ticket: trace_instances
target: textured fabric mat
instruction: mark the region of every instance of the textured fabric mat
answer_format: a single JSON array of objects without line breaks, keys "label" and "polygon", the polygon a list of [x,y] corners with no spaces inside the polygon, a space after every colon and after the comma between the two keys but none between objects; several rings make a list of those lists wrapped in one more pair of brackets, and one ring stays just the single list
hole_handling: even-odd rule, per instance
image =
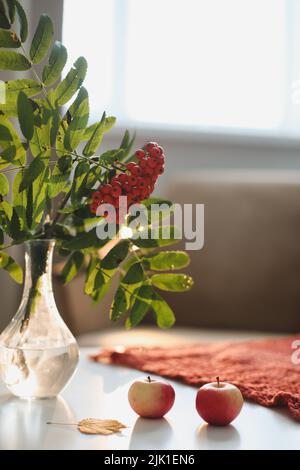
[{"label": "textured fabric mat", "polygon": [[[130,347],[123,350],[104,350],[92,356],[92,360],[126,366],[162,376],[196,386],[200,386],[208,382],[215,381],[217,375],[220,380],[230,382],[239,387],[245,398],[268,407],[286,407],[294,418],[300,421],[300,335],[275,339],[268,339],[256,341],[203,343],[185,346],[167,348],[153,347],[149,348],[139,347]],[[298,344],[293,342],[298,340]]]}]

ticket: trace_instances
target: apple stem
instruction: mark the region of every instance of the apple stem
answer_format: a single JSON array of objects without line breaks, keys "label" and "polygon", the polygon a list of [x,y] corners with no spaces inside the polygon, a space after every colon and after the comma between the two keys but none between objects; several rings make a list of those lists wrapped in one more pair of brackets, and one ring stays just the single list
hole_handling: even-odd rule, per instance
[{"label": "apple stem", "polygon": [[147,377],[149,384],[151,381],[151,377],[149,376]]},{"label": "apple stem", "polygon": [[218,386],[219,388],[220,386],[220,381],[219,376],[217,377],[216,378]]}]

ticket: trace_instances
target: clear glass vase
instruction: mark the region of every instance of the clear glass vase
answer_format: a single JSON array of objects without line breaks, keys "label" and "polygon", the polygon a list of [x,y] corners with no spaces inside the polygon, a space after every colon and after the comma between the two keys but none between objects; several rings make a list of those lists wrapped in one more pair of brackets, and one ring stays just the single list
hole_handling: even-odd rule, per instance
[{"label": "clear glass vase", "polygon": [[77,344],[75,339],[61,318],[55,303],[52,287],[52,259],[55,240],[32,240],[25,243],[26,247],[25,259],[26,269],[24,288],[21,304],[15,316],[0,336],[0,371],[2,379],[8,388],[14,395],[24,398],[46,398],[56,396],[65,386],[72,376],[77,366],[79,354]]}]

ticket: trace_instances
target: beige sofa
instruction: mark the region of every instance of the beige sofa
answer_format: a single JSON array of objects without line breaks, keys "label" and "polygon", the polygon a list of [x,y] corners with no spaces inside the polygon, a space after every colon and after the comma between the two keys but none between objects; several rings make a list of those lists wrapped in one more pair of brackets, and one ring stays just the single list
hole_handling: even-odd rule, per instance
[{"label": "beige sofa", "polygon": [[[189,293],[166,295],[175,311],[178,325],[198,327],[283,332],[291,332],[300,331],[300,171],[269,171],[265,170],[221,171],[183,172],[173,175],[171,180],[165,180],[163,195],[181,203],[205,203],[205,245],[201,251],[191,251],[191,264],[187,271],[193,275],[195,282],[194,288]],[[57,302],[60,308],[75,334],[81,334],[111,326],[107,316],[111,295],[101,305],[93,306],[90,301],[82,292],[82,280],[79,276],[69,287],[63,289],[57,281],[55,286]],[[153,321],[150,314],[148,322]]]}]

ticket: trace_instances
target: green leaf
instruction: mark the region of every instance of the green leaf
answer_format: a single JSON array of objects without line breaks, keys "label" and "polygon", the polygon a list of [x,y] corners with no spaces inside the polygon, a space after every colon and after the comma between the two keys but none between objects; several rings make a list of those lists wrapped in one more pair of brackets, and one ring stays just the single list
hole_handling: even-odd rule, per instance
[{"label": "green leaf", "polygon": [[0,0],[0,27],[6,29],[10,29],[10,22],[7,17],[6,14],[5,8],[4,4],[2,0]]},{"label": "green leaf", "polygon": [[25,56],[19,53],[12,51],[2,51],[1,49],[0,54],[0,70],[21,71],[29,70],[31,68],[31,64],[30,63]]},{"label": "green leaf", "polygon": [[69,283],[77,274],[80,270],[83,265],[84,261],[84,256],[81,252],[77,251],[71,254],[63,268],[61,275],[62,279],[64,283],[65,284]]},{"label": "green leaf", "polygon": [[[141,248],[149,248],[162,247],[172,245],[177,243],[181,240],[180,235],[180,231],[176,227],[172,226],[163,226],[151,228],[147,226],[142,228],[136,235],[141,238],[133,239],[134,244]],[[145,230],[147,233],[147,237],[143,238],[142,237]]]},{"label": "green leaf", "polygon": [[50,170],[48,165],[43,172],[36,178],[32,185],[33,191],[33,222],[34,222],[33,226],[40,223],[47,203],[48,194],[48,190]]},{"label": "green leaf", "polygon": [[[105,118],[105,122],[103,126],[103,133],[105,133],[109,131],[114,125],[116,122],[116,117],[112,116],[110,116]],[[84,137],[83,140],[89,140],[93,134],[95,130],[99,124],[100,123],[96,122],[85,129]]]},{"label": "green leaf", "polygon": [[140,262],[136,262],[135,264],[131,265],[125,276],[122,279],[122,283],[127,284],[136,284],[142,282],[144,278],[144,271],[142,266]]},{"label": "green leaf", "polygon": [[15,160],[20,164],[25,164],[26,157],[26,153],[23,145],[12,123],[8,120],[6,116],[0,116],[0,147],[5,150],[9,153],[8,149],[11,147],[16,147],[12,150],[15,151]]},{"label": "green leaf", "polygon": [[7,117],[16,117],[17,115],[17,110],[16,103],[6,103],[4,104],[0,104],[0,115],[3,115]]},{"label": "green leaf", "polygon": [[43,160],[41,156],[38,156],[33,159],[28,168],[25,169],[24,172],[22,180],[19,188],[19,192],[21,192],[28,188],[29,185],[34,182],[37,177],[44,171],[45,165]]},{"label": "green leaf", "polygon": [[97,290],[101,288],[105,283],[105,279],[103,274],[101,270],[100,269],[96,269],[96,274],[94,279],[94,283],[93,290]]},{"label": "green leaf", "polygon": [[24,136],[27,140],[31,140],[33,136],[34,128],[34,120],[33,109],[31,103],[29,99],[24,92],[20,91],[18,97],[17,104],[18,116],[21,129]]},{"label": "green leaf", "polygon": [[91,257],[90,263],[88,269],[87,275],[84,288],[84,292],[86,295],[90,295],[93,293],[95,280],[98,271],[97,267],[98,263],[99,260],[97,258]]},{"label": "green leaf", "polygon": [[6,253],[4,252],[0,252],[0,268],[1,268],[7,271],[8,273],[17,283],[22,284],[23,280],[23,272],[21,267],[17,264],[13,258]]},{"label": "green leaf", "polygon": [[111,281],[109,281],[104,284],[98,289],[93,291],[92,295],[93,303],[97,303],[101,301],[104,298],[111,286]]},{"label": "green leaf", "polygon": [[32,229],[33,221],[33,186],[31,183],[27,189],[27,204],[25,209],[26,211],[26,224],[29,229]]},{"label": "green leaf", "polygon": [[15,1],[13,0],[6,0],[6,3],[8,11],[10,23],[13,24],[15,19]]},{"label": "green leaf", "polygon": [[45,157],[50,157],[51,153],[51,137],[52,121],[53,115],[52,111],[43,105],[42,105],[34,111],[34,131],[33,136],[29,143],[32,154],[35,157],[42,153]]},{"label": "green leaf", "polygon": [[143,202],[143,206],[144,205],[148,208],[152,206],[150,205],[166,205],[169,207],[170,207],[174,204],[170,201],[165,199],[154,197],[150,197],[152,198],[145,199]]},{"label": "green leaf", "polygon": [[43,70],[42,77],[43,83],[47,86],[53,85],[60,77],[63,70],[66,64],[68,55],[67,54],[67,49],[60,42],[56,41],[52,49],[49,59],[49,63],[45,66]]},{"label": "green leaf", "polygon": [[56,197],[59,193],[67,189],[71,172],[72,166],[68,166],[70,167],[63,170],[65,171],[61,171],[60,166],[60,160],[58,160],[55,165],[53,169],[50,181],[49,190],[49,196],[52,198]]},{"label": "green leaf", "polygon": [[119,320],[122,315],[126,312],[128,308],[126,296],[122,287],[119,287],[116,292],[114,298],[113,302],[110,309],[109,316],[112,321],[116,321]]},{"label": "green leaf", "polygon": [[0,207],[4,212],[8,220],[11,220],[13,211],[13,208],[11,204],[7,201],[2,201]]},{"label": "green leaf", "polygon": [[189,264],[190,260],[189,256],[186,252],[182,251],[163,251],[157,254],[153,255],[146,258],[145,263],[148,269],[160,271],[179,269],[186,267]]},{"label": "green leaf", "polygon": [[169,328],[173,326],[175,322],[175,317],[174,313],[171,308],[168,304],[160,295],[155,292],[154,291],[151,306],[156,316],[156,318],[157,324],[159,328]]},{"label": "green leaf", "polygon": [[12,32],[3,30],[0,30],[0,47],[7,48],[19,48],[21,44],[19,40]]},{"label": "green leaf", "polygon": [[42,88],[40,84],[36,81],[32,79],[18,79],[14,80],[10,80],[6,82],[6,102],[17,102],[18,95],[21,91],[29,97],[33,96],[41,92]]},{"label": "green leaf", "polygon": [[63,173],[68,172],[72,170],[72,157],[69,155],[64,155],[64,156],[59,159],[58,158],[57,164],[61,173]]},{"label": "green leaf", "polygon": [[101,120],[95,128],[95,129],[92,135],[85,146],[83,150],[83,155],[88,157],[93,155],[96,151],[101,143],[103,138],[105,126],[105,119],[106,115],[105,112],[104,112]]},{"label": "green leaf", "polygon": [[193,285],[193,281],[192,277],[185,274],[174,274],[168,273],[166,274],[156,274],[151,277],[151,281],[153,285],[160,289],[165,291],[182,292],[187,291],[191,289]]},{"label": "green leaf", "polygon": [[109,270],[117,268],[120,264],[126,257],[128,253],[129,248],[129,244],[128,241],[123,241],[119,242],[115,247],[110,250],[108,254],[104,257],[101,263],[101,267],[104,269],[108,269]]},{"label": "green leaf", "polygon": [[56,154],[58,158],[62,157],[65,155],[66,151],[64,144],[64,140],[66,129],[68,128],[68,124],[66,123],[66,119],[62,119],[64,120],[60,120],[58,127],[56,136],[55,140]]},{"label": "green leaf", "polygon": [[82,232],[80,233],[70,241],[65,241],[63,244],[63,248],[67,249],[71,251],[80,250],[87,248],[96,247],[94,248],[103,246],[106,242],[106,240],[101,240],[97,237],[96,230],[94,229],[88,232]]},{"label": "green leaf", "polygon": [[66,148],[72,151],[77,148],[83,137],[86,126],[88,122],[89,114],[89,103],[88,94],[85,88],[82,87],[80,90],[76,99],[72,106],[72,120],[65,133],[64,143]]},{"label": "green leaf", "polygon": [[81,199],[80,188],[83,181],[89,170],[89,163],[84,161],[80,161],[76,167],[74,174],[71,197],[71,201],[74,205],[77,202]]},{"label": "green leaf", "polygon": [[72,68],[67,75],[58,86],[55,93],[56,99],[56,103],[61,106],[67,103],[81,86],[86,75],[87,69],[87,63],[85,57],[79,57],[74,64]]},{"label": "green leaf", "polygon": [[16,8],[17,14],[19,19],[20,27],[20,37],[22,42],[25,42],[27,38],[28,34],[28,23],[27,19],[26,14],[21,4],[16,0],[14,0],[14,1]]},{"label": "green leaf", "polygon": [[122,157],[124,153],[124,150],[122,149],[114,149],[104,152],[100,157],[100,161],[104,162],[108,164],[112,163],[117,160],[121,160]]},{"label": "green leaf", "polygon": [[88,231],[93,228],[97,226],[98,226],[99,223],[103,223],[106,224],[106,222],[104,218],[102,216],[96,217],[92,216],[94,217],[88,217],[83,219],[82,222],[81,227],[86,231]]},{"label": "green leaf", "polygon": [[26,228],[27,219],[26,214],[27,199],[27,195],[26,191],[20,192],[20,185],[22,181],[24,172],[25,170],[21,169],[15,176],[13,182],[12,190],[13,194],[13,212],[16,212],[19,218],[20,230]]},{"label": "green leaf", "polygon": [[[22,228],[21,224],[21,220],[17,212],[16,208],[13,208],[12,218],[11,218],[9,226],[9,234],[11,238],[18,241],[24,238],[25,233]],[[24,209],[25,217],[26,219],[26,213]]]},{"label": "green leaf", "polygon": [[44,14],[41,16],[31,44],[30,53],[30,57],[33,63],[36,64],[40,62],[45,56],[50,46],[54,32],[53,25],[51,18],[48,15]]},{"label": "green leaf", "polygon": [[2,228],[0,226],[0,246],[2,246],[4,242],[4,233]]},{"label": "green leaf", "polygon": [[122,149],[126,149],[128,147],[130,140],[130,134],[128,130],[126,129],[120,145],[121,150]]},{"label": "green leaf", "polygon": [[123,149],[124,151],[122,158],[122,160],[123,162],[128,160],[129,159],[128,157],[134,143],[136,135],[135,132],[131,138],[130,139],[130,134],[128,130],[126,130],[121,143],[120,145],[120,149]]},{"label": "green leaf", "polygon": [[131,328],[136,326],[142,321],[149,309],[152,303],[153,291],[151,287],[147,285],[143,285],[136,291],[136,300],[135,300],[129,316],[126,322],[126,328]]},{"label": "green leaf", "polygon": [[3,196],[7,195],[9,191],[9,182],[7,176],[2,173],[0,173],[0,195]]}]

